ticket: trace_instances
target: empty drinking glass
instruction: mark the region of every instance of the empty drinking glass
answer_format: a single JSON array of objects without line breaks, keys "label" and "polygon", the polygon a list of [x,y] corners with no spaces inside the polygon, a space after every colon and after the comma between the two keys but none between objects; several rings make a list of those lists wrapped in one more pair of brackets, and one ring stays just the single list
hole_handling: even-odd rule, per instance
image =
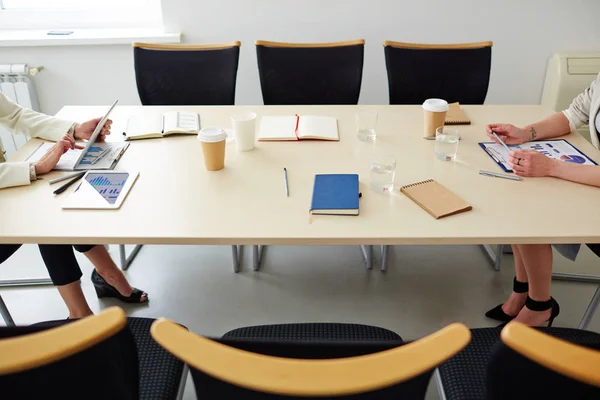
[{"label": "empty drinking glass", "polygon": [[393,190],[395,178],[396,159],[392,156],[388,155],[374,155],[370,162],[370,186],[372,190],[379,191],[388,192]]},{"label": "empty drinking glass", "polygon": [[435,152],[437,158],[441,160],[448,161],[454,160],[456,156],[460,139],[458,129],[445,126],[443,126],[436,129],[436,133]]},{"label": "empty drinking glass", "polygon": [[376,133],[375,129],[377,125],[378,114],[376,109],[359,109],[356,114],[356,122],[358,135],[358,139],[362,141],[368,141],[366,142],[374,141],[376,137]]}]

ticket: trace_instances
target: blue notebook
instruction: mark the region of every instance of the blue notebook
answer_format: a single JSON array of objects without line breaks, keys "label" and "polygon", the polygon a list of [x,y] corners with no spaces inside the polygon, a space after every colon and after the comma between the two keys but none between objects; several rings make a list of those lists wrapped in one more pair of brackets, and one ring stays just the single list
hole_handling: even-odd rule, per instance
[{"label": "blue notebook", "polygon": [[315,215],[351,215],[355,216],[359,214],[359,176],[356,174],[320,174],[315,176],[312,201],[310,212]]}]

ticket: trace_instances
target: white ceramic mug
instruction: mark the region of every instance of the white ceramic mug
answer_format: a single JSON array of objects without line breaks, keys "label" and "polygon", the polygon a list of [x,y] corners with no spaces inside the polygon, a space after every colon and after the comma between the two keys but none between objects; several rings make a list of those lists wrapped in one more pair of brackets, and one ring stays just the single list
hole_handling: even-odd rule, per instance
[{"label": "white ceramic mug", "polygon": [[254,149],[256,137],[256,131],[255,127],[256,123],[256,114],[249,111],[248,113],[238,114],[231,117],[237,150],[241,152],[248,151]]}]

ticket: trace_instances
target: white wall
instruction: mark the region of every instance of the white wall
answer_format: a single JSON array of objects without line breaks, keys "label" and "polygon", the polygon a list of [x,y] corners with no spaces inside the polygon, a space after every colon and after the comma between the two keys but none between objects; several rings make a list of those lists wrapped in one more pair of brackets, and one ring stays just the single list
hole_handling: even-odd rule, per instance
[{"label": "white wall", "polygon": [[[384,39],[417,42],[444,43],[494,40],[492,71],[487,104],[524,104],[539,103],[548,58],[558,51],[600,51],[600,0],[299,0],[163,0],[164,21],[168,31],[182,31],[186,43],[205,43],[238,40],[242,41],[236,100],[238,104],[262,104],[254,45],[256,39],[283,41],[334,41],[361,38],[366,39],[365,65],[361,98],[361,104],[384,104],[388,103],[387,82],[382,45]],[[0,48],[0,63],[27,63],[47,67],[36,79],[42,110],[53,114],[66,104],[108,104],[118,97],[121,104],[139,104],[134,78],[131,47],[111,46],[8,48]]]}]

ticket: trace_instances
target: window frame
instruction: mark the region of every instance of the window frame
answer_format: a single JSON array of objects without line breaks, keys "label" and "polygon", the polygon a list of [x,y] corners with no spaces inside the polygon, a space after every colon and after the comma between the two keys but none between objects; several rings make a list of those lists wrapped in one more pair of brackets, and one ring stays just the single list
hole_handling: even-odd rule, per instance
[{"label": "window frame", "polygon": [[0,24],[1,30],[55,30],[78,29],[105,29],[162,27],[161,0],[146,0],[145,12],[140,12],[140,7],[127,7],[127,1],[123,0],[121,6],[115,8],[73,9],[5,9],[1,0],[0,1]]}]

